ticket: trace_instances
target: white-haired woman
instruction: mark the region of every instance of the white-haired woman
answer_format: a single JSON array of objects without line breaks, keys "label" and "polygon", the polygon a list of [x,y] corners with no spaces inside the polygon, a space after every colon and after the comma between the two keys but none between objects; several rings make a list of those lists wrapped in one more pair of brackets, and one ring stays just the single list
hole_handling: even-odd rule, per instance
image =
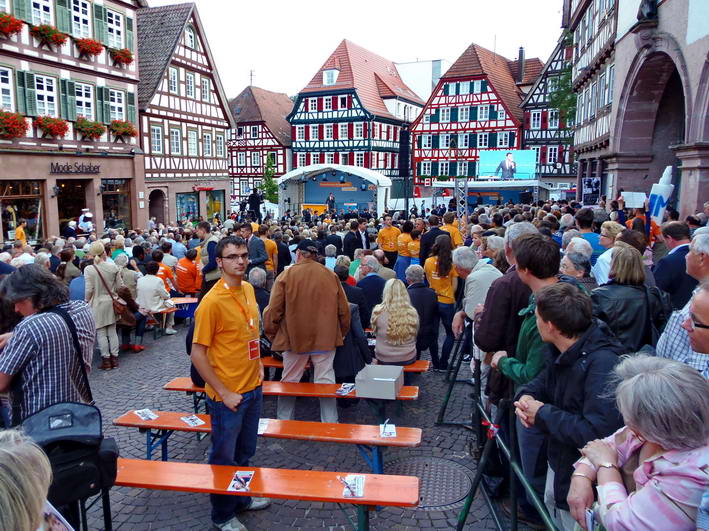
[{"label": "white-haired woman", "polygon": [[663,358],[636,355],[624,357],[614,370],[618,383],[615,393],[617,406],[626,425],[606,439],[590,441],[581,451],[584,457],[575,463],[568,500],[573,518],[586,529],[586,511],[594,502],[593,485],[597,485],[599,506],[596,515],[606,530],[694,530],[697,512],[703,494],[709,487],[709,384],[694,368],[683,363]]},{"label": "white-haired woman", "polygon": [[85,294],[86,300],[90,305],[95,319],[97,335],[102,359],[100,370],[109,370],[118,367],[119,342],[116,329],[117,318],[113,306],[113,300],[117,295],[117,291],[122,285],[118,267],[112,263],[108,263],[105,246],[100,240],[91,244],[90,250],[94,263],[86,267],[84,271],[86,282]]},{"label": "white-haired woman", "polygon": [[49,461],[43,450],[18,430],[0,430],[0,530],[38,530],[42,522],[43,509],[51,481],[51,469]]},{"label": "white-haired woman", "polygon": [[371,320],[371,327],[376,338],[375,351],[375,356],[379,364],[404,366],[416,362],[416,342],[419,325],[419,318],[416,309],[412,306],[410,298],[405,285],[399,279],[391,279],[386,282],[383,292],[382,302],[373,308]]}]

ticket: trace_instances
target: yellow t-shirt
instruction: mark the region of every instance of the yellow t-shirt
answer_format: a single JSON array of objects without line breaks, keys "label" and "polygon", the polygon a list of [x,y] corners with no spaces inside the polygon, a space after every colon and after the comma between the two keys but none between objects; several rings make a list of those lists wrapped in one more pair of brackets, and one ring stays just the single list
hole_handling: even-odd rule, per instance
[{"label": "yellow t-shirt", "polygon": [[436,292],[439,303],[451,304],[455,304],[455,293],[453,287],[453,278],[458,276],[454,266],[445,277],[440,277],[438,273],[438,262],[437,257],[432,256],[426,259],[424,266],[424,270],[430,287]]},{"label": "yellow t-shirt", "polygon": [[413,258],[417,258],[419,257],[420,249],[420,237],[419,239],[413,240],[413,239],[409,241],[407,245],[409,256]]},{"label": "yellow t-shirt", "polygon": [[[229,288],[221,279],[202,299],[195,313],[195,326],[193,342],[207,347],[207,357],[218,378],[230,391],[242,394],[251,391],[261,385],[259,359],[249,360],[249,341],[259,338],[259,312],[252,285],[243,281],[240,287]],[[221,398],[207,382],[204,390],[212,400],[221,401]]]},{"label": "yellow t-shirt", "polygon": [[397,242],[398,246],[398,254],[401,256],[410,257],[410,253],[408,249],[408,245],[412,240],[410,233],[403,233],[398,236]]},{"label": "yellow t-shirt", "polygon": [[278,250],[277,245],[274,241],[270,239],[266,239],[264,242],[265,248],[268,258],[265,263],[265,265],[268,271],[274,271],[274,256],[277,256]]},{"label": "yellow t-shirt", "polygon": [[395,227],[388,227],[384,226],[379,232],[377,238],[377,242],[380,248],[387,252],[397,252],[397,242],[398,236],[402,233],[399,229]]},{"label": "yellow t-shirt", "polygon": [[17,226],[15,230],[15,240],[17,241],[21,241],[23,245],[27,245],[26,234],[24,228],[21,226]]},{"label": "yellow t-shirt", "polygon": [[250,222],[250,224],[252,228],[252,232],[255,236],[256,235],[258,234],[259,224],[255,222]]},{"label": "yellow t-shirt", "polygon": [[455,225],[451,224],[444,224],[440,229],[447,232],[450,234],[454,248],[464,245],[464,240],[459,230]]}]

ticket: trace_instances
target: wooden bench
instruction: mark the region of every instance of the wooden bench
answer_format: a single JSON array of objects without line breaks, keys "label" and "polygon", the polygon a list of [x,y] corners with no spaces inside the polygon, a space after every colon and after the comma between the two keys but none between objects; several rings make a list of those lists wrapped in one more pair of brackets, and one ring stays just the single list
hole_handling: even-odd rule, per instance
[{"label": "wooden bench", "polygon": [[[383,448],[388,446],[395,447],[418,447],[421,443],[422,429],[396,426],[397,436],[384,438],[380,436],[380,429],[378,425],[345,424],[290,420],[268,419],[268,425],[261,436],[273,438],[351,444],[355,444],[374,473],[383,473]],[[143,420],[131,410],[112,421],[114,425],[119,426],[137,428],[146,434],[146,459],[151,460],[153,451],[160,445],[163,461],[168,461],[168,439],[175,431],[205,433],[211,433],[211,419],[209,415],[203,414],[197,415],[205,424],[193,427],[180,419],[191,414],[166,411],[153,411],[159,418],[152,420]]]},{"label": "wooden bench", "polygon": [[[428,371],[430,367],[430,360],[419,360],[409,365],[403,366],[404,372],[411,373],[422,373]],[[267,356],[260,358],[265,368],[283,369],[283,361],[271,356]]]},{"label": "wooden bench", "polygon": [[[369,509],[378,506],[417,507],[419,500],[419,478],[410,476],[365,474],[364,495],[358,499],[343,496],[343,485],[336,477],[347,475],[339,472],[243,467],[160,461],[153,461],[119,458],[116,485],[137,488],[229,495],[240,495],[321,502],[354,504],[357,508],[359,530],[369,530]],[[243,470],[255,472],[248,492],[226,491],[235,473]]]}]

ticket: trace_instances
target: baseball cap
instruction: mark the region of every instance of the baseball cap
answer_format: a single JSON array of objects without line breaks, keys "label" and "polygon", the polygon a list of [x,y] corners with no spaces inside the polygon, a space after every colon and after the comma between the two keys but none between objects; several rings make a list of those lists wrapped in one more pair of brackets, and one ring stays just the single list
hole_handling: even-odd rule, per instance
[{"label": "baseball cap", "polygon": [[309,239],[305,239],[298,243],[297,250],[305,251],[315,253],[319,252],[317,246],[315,242]]}]

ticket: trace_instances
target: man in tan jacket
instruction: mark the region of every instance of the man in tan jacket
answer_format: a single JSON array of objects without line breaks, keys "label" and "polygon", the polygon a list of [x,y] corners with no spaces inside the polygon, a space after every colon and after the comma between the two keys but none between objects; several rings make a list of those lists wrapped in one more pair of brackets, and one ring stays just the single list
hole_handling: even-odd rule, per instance
[{"label": "man in tan jacket", "polygon": [[[315,383],[335,383],[333,364],[336,348],[343,345],[343,339],[349,330],[350,322],[350,313],[347,299],[337,276],[331,271],[315,260],[318,253],[317,245],[311,240],[303,240],[297,246],[295,263],[278,276],[272,290],[269,305],[264,311],[263,320],[265,333],[272,342],[272,350],[283,351],[284,366],[282,382],[299,382],[309,359],[313,362]],[[321,398],[321,422],[338,422],[338,416],[335,398]],[[277,413],[279,419],[293,420],[295,397],[279,397]]]}]

